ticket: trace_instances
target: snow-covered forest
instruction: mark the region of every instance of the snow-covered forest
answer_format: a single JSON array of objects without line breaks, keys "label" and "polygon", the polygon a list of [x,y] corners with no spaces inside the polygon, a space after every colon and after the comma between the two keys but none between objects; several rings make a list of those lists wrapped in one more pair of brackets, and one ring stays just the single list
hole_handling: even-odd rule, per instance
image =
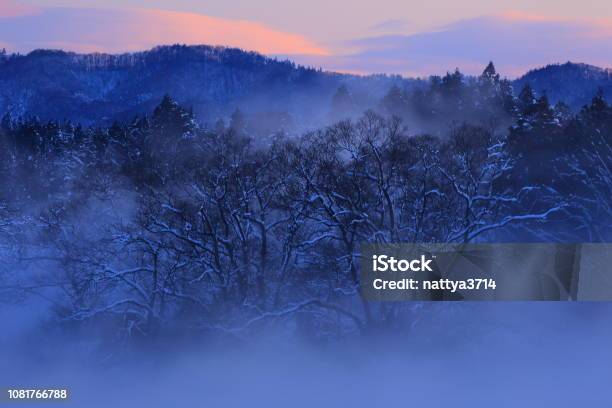
[{"label": "snow-covered forest", "polygon": [[108,127],[87,127],[67,121],[42,121],[36,118],[4,116],[0,127],[0,301],[16,304],[35,297],[47,305],[53,326],[69,332],[94,332],[99,340],[126,347],[159,338],[243,335],[273,325],[309,337],[329,339],[408,325],[418,319],[419,308],[412,304],[370,304],[359,298],[358,263],[361,242],[609,242],[612,237],[612,109],[601,92],[577,113],[560,102],[551,107],[545,95],[538,95],[527,85],[515,96],[508,81],[500,78],[491,63],[479,78],[466,79],[458,72],[431,79],[425,87],[403,89],[394,85],[373,108],[356,115],[351,89],[342,84],[330,102],[331,125],[300,135],[256,132],[258,118],[236,110],[229,121],[206,126],[189,110],[166,96],[150,115],[117,122]]}]

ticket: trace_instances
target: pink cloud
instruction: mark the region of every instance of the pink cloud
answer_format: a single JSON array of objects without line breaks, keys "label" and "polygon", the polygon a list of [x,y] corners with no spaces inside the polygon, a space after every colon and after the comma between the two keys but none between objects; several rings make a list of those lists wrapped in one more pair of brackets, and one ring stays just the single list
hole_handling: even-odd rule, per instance
[{"label": "pink cloud", "polygon": [[362,73],[396,73],[413,76],[440,74],[458,67],[466,73],[478,74],[489,60],[493,60],[502,73],[509,76],[518,76],[533,67],[570,60],[608,67],[612,66],[612,19],[572,19],[538,15],[515,11],[458,21],[436,30],[409,35],[377,36],[348,43],[344,54],[332,54],[326,49],[303,36],[280,31],[256,22],[224,19],[200,14],[147,9],[44,8],[36,11],[21,9],[12,2],[0,1],[0,43],[10,50],[23,52],[38,48],[59,48],[81,52],[119,52],[145,50],[153,46],[178,43],[234,46],[271,55],[283,55],[306,64],[343,72]]},{"label": "pink cloud", "polygon": [[297,57],[300,62],[312,65],[319,65],[332,70],[375,73],[381,72],[402,74],[410,76],[426,76],[432,74],[443,74],[457,67],[467,74],[479,74],[490,60],[494,60],[496,66],[501,73],[510,77],[520,76],[530,69],[552,63],[563,63],[569,60],[612,68],[612,22],[608,19],[567,19],[516,12],[510,12],[499,15],[486,16],[462,20],[435,30],[409,35],[393,35],[372,37],[353,41],[349,45],[360,51],[328,57],[305,56]]},{"label": "pink cloud", "polygon": [[499,14],[498,17],[507,21],[526,22],[557,22],[564,20],[550,16],[546,16],[517,10],[509,10]]},{"label": "pink cloud", "polygon": [[37,11],[35,8],[18,4],[12,0],[0,0],[0,17],[14,17],[33,13]]},{"label": "pink cloud", "polygon": [[147,32],[147,39],[157,44],[170,41],[174,38],[186,43],[208,43],[235,46],[259,51],[265,54],[280,54],[284,53],[293,54],[324,55],[329,54],[326,50],[316,45],[304,37],[299,35],[276,31],[262,24],[248,21],[240,21],[215,18],[199,14],[156,10],[142,11],[140,17],[143,24],[156,24],[156,29]]},{"label": "pink cloud", "polygon": [[37,48],[61,48],[82,52],[117,52],[143,50],[158,45],[179,43],[184,44],[204,44],[234,46],[267,54],[299,54],[323,56],[328,54],[327,50],[300,35],[279,31],[256,22],[221,19],[200,14],[146,9],[46,8],[35,14],[21,14],[5,15],[0,13],[0,40],[10,44],[17,50],[25,51]]},{"label": "pink cloud", "polygon": [[593,18],[589,19],[585,18],[574,18],[574,19],[559,17],[542,15],[513,10],[514,11],[507,11],[496,16],[506,22],[512,22],[520,24],[525,23],[560,24],[568,26],[578,26],[582,28],[577,34],[587,38],[591,37],[612,36],[612,18]]}]

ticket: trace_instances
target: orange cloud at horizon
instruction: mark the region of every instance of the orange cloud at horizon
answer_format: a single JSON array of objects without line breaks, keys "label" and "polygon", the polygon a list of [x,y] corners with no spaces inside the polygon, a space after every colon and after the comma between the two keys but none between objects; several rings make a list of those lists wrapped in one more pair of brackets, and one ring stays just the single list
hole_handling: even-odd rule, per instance
[{"label": "orange cloud at horizon", "polygon": [[[228,20],[199,14],[182,12],[159,10],[146,10],[140,12],[144,24],[156,23],[157,27],[147,33],[147,39],[156,44],[172,42],[181,42],[191,44],[209,43],[207,44],[234,46],[258,51],[264,54],[299,54],[324,56],[329,55],[328,51],[299,35],[274,30],[262,24],[244,20]],[[181,41],[173,41],[174,38]]]},{"label": "orange cloud at horizon", "polygon": [[[477,75],[491,59],[507,75],[516,76],[531,68],[551,63],[561,63],[569,60],[607,67],[611,66],[612,23],[611,19],[565,18],[514,11],[460,20],[431,30],[402,35],[387,35],[357,39],[343,46],[334,45],[331,52],[302,35],[280,31],[260,23],[242,20],[232,20],[194,13],[148,9],[125,8],[47,7],[28,13],[14,14],[16,9],[11,5],[12,18],[0,14],[0,46],[14,52],[27,52],[39,48],[59,48],[67,51],[113,53],[140,51],[159,45],[183,44],[192,45],[203,44],[236,47],[269,55],[285,56],[299,63],[335,71],[358,74],[391,73],[425,76],[436,73],[441,74],[456,67]],[[0,3],[6,11],[10,2]]]},{"label": "orange cloud at horizon", "polygon": [[13,8],[14,3],[2,3],[0,10],[0,40],[10,44],[17,50],[22,51],[38,48],[58,48],[79,52],[100,52],[117,53],[129,51],[140,51],[157,45],[180,44],[195,45],[204,44],[236,47],[268,54],[325,56],[330,54],[327,50],[302,36],[277,30],[256,22],[224,19],[194,13],[146,9],[45,8],[35,13],[26,13],[26,9]]}]

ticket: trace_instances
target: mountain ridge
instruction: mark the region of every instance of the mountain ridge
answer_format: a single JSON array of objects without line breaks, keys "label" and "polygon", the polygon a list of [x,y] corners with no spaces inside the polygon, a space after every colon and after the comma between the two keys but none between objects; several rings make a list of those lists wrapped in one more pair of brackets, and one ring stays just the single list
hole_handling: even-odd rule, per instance
[{"label": "mountain ridge", "polygon": [[551,64],[530,70],[524,75],[513,81],[514,91],[518,92],[527,83],[540,94],[546,94],[553,103],[562,101],[576,110],[587,104],[600,88],[607,97],[612,96],[612,69],[600,67],[588,64],[568,61],[562,64]]},{"label": "mountain ridge", "polygon": [[36,50],[26,55],[3,55],[0,59],[0,112],[8,112],[15,116],[36,115],[44,119],[67,118],[87,124],[110,121],[152,111],[165,94],[170,94],[184,105],[192,107],[201,119],[213,121],[220,117],[226,117],[235,109],[254,110],[289,111],[299,121],[305,118],[313,122],[320,122],[324,113],[320,108],[322,101],[329,102],[339,85],[350,85],[355,91],[379,97],[395,82],[406,81],[396,76],[373,76],[366,79],[346,74],[328,72],[298,65],[288,60],[282,61],[251,52],[225,47],[173,45],[156,47],[148,51],[115,55],[111,54],[80,54],[59,50]]},{"label": "mountain ridge", "polygon": [[[151,111],[165,94],[170,94],[182,104],[193,108],[195,113],[206,122],[229,116],[233,110],[287,112],[298,122],[316,126],[325,122],[332,97],[339,87],[346,85],[361,103],[357,110],[376,106],[392,85],[398,85],[404,88],[417,87],[425,83],[423,79],[381,74],[360,76],[323,70],[265,56],[256,52],[221,46],[197,46],[174,45],[155,47],[149,50],[131,53],[115,54],[96,53],[84,54],[61,50],[34,50],[26,55],[0,53],[0,113],[9,113],[14,116],[34,115],[46,119],[64,118],[87,124],[106,123]],[[577,110],[590,101],[599,87],[608,95],[612,95],[612,70],[586,64],[566,62],[533,69],[511,82],[516,96],[527,82],[538,93],[546,93],[553,104],[563,99],[572,109]]]}]

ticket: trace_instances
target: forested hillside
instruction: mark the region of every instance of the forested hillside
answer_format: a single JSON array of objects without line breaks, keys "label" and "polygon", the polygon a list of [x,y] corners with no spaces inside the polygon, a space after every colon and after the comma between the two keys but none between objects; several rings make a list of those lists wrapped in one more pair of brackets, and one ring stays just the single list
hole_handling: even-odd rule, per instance
[{"label": "forested hillside", "polygon": [[[2,298],[15,300],[34,295],[44,297],[53,307],[57,325],[67,328],[92,327],[114,340],[151,339],[158,334],[243,332],[273,322],[319,336],[336,336],[399,323],[406,313],[419,313],[409,305],[367,304],[357,294],[359,245],[368,242],[600,242],[612,240],[612,109],[600,91],[576,114],[561,102],[554,105],[527,85],[515,96],[510,83],[500,78],[491,63],[479,78],[465,78],[458,72],[435,78],[414,90],[396,86],[356,119],[342,120],[299,136],[277,132],[266,137],[254,136],[255,117],[235,111],[228,123],[202,124],[191,110],[166,95],[150,114],[91,128],[71,121],[21,118],[5,114],[0,129],[0,248],[3,261],[0,272]],[[350,85],[338,88],[330,103],[340,116],[354,103]],[[105,65],[111,77],[115,66],[129,62],[77,60],[86,70]]]},{"label": "forested hillside", "polygon": [[[368,108],[376,109],[381,98],[392,88],[405,92],[426,91],[429,80],[440,82],[443,78],[414,79],[383,75],[359,76],[334,73],[296,65],[289,61],[281,61],[238,49],[220,47],[175,45],[159,47],[143,52],[116,55],[100,54],[77,54],[63,51],[39,50],[23,55],[0,53],[0,113],[10,113],[14,118],[36,116],[43,120],[70,120],[84,125],[110,126],[114,120],[125,121],[152,111],[165,94],[169,94],[182,105],[196,114],[200,123],[211,126],[220,118],[227,119],[236,108],[256,118],[261,132],[270,133],[281,129],[298,134],[330,123],[344,116],[355,117]],[[575,113],[587,104],[600,86],[608,94],[612,91],[610,71],[587,65],[567,63],[534,70],[514,81],[505,81],[504,86],[518,94],[525,84],[530,84],[539,95],[546,93],[553,104],[563,100]],[[415,95],[411,111],[424,112],[429,107]],[[446,86],[457,80],[468,82],[478,80],[458,74]],[[448,128],[448,121],[438,121],[438,125]],[[330,106],[332,98],[341,103]]]},{"label": "forested hillside", "polygon": [[327,72],[295,65],[293,62],[270,59],[254,52],[222,47],[177,45],[160,47],[144,52],[118,55],[98,54],[78,54],[61,51],[40,50],[24,55],[0,54],[0,111],[9,112],[14,116],[37,116],[43,119],[69,119],[83,124],[110,125],[114,119],[124,120],[150,112],[167,92],[195,112],[202,122],[213,121],[220,117],[228,116],[236,108],[253,113],[290,115],[296,126],[313,126],[328,119],[329,101],[337,88],[344,83],[360,98],[361,109],[372,103],[372,98],[380,97],[394,82],[409,82],[398,77],[374,76],[364,78]]},{"label": "forested hillside", "polygon": [[583,106],[588,103],[594,93],[600,88],[609,96],[612,92],[612,70],[601,68],[586,64],[578,64],[568,62],[564,64],[549,65],[545,67],[532,70],[513,82],[514,88],[518,93],[524,85],[528,84],[540,93],[546,93],[552,102],[556,103],[562,101],[574,109],[579,109]]}]

